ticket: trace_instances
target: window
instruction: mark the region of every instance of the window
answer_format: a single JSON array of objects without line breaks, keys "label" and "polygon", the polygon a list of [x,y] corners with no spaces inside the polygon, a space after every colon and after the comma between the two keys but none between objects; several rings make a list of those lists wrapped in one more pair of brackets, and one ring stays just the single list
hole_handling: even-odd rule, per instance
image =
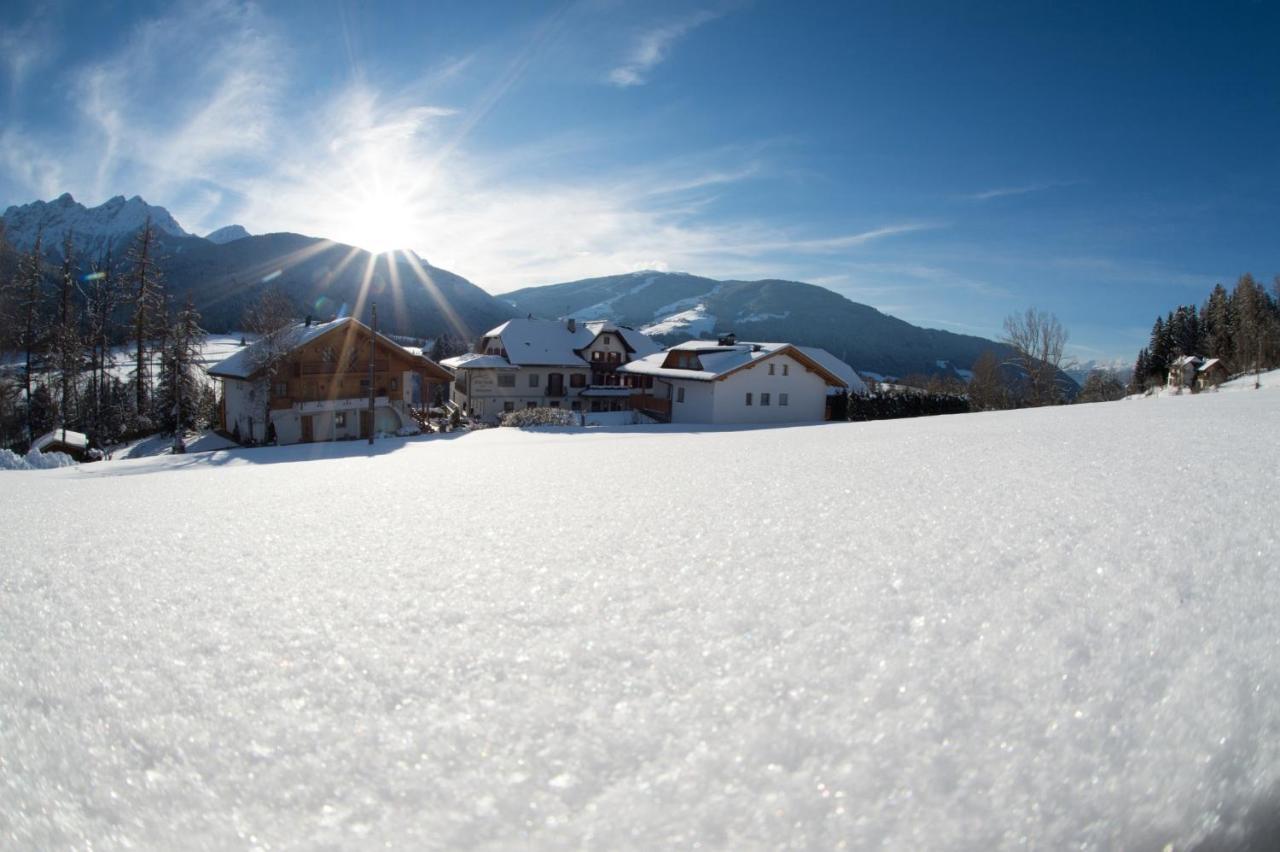
[{"label": "window", "polygon": [[611,339],[609,335],[603,335],[603,343],[607,346],[611,344]]},{"label": "window", "polygon": [[360,379],[360,387],[362,392],[368,392],[370,385],[370,381],[367,377]]},{"label": "window", "polygon": [[752,406],[753,402],[753,395],[750,391],[745,394],[745,406]]},{"label": "window", "polygon": [[571,410],[576,411],[581,411],[582,407],[581,401],[571,401]]},{"label": "window", "polygon": [[602,353],[599,351],[592,351],[592,361],[600,361],[602,358]]},{"label": "window", "polygon": [[776,365],[770,362],[769,367],[769,375],[775,375],[775,369]]},{"label": "window", "polygon": [[779,398],[779,406],[788,406],[788,393],[780,393]]},{"label": "window", "polygon": [[497,381],[498,387],[511,388],[515,388],[515,374],[508,372],[499,372]]},{"label": "window", "polygon": [[510,412],[514,411],[514,402],[508,401],[503,403],[505,412]]},{"label": "window", "polygon": [[583,388],[586,384],[586,377],[582,374],[573,374],[570,378],[570,386],[574,388]]},{"label": "window", "polygon": [[765,392],[761,393],[760,400],[760,406],[770,406],[770,393]]},{"label": "window", "polygon": [[537,407],[536,402],[530,401],[526,403],[526,409],[533,409]]},{"label": "window", "polygon": [[275,386],[275,395],[279,397],[283,397],[287,395],[288,391],[287,383],[277,383]]},{"label": "window", "polygon": [[789,375],[789,365],[784,363],[783,366],[783,373],[782,371],[783,376],[785,376]]},{"label": "window", "polygon": [[549,407],[554,408],[560,408],[560,402],[557,400],[553,400],[549,402]]},{"label": "window", "polygon": [[529,388],[538,388],[540,384],[540,376],[537,374],[529,374]]},{"label": "window", "polygon": [[336,428],[345,428],[346,420],[345,412],[336,412],[334,415],[334,424]]},{"label": "window", "polygon": [[390,390],[394,391],[398,389],[398,379],[394,378],[390,378]]},{"label": "window", "polygon": [[677,389],[676,396],[676,401],[679,403],[683,403],[685,400],[685,387],[681,387]]}]

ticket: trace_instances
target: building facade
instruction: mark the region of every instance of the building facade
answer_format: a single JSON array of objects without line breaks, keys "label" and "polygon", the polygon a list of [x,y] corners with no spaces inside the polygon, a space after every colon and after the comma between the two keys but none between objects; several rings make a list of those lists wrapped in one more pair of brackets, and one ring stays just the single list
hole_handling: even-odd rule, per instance
[{"label": "building facade", "polygon": [[[283,330],[271,338],[256,341],[208,370],[209,375],[221,380],[220,411],[221,429],[242,441],[263,443],[272,438],[279,444],[361,438],[378,433],[392,433],[417,427],[410,410],[431,402],[436,388],[452,379],[449,373],[426,357],[407,350],[350,316],[326,323],[303,323]],[[371,361],[374,406],[369,409]]]},{"label": "building facade", "polygon": [[563,408],[589,416],[631,412],[633,397],[645,390],[646,381],[622,374],[619,368],[637,358],[660,351],[656,343],[636,330],[602,321],[578,323],[574,320],[541,320],[529,318],[511,320],[487,332],[477,342],[476,351],[441,362],[455,374],[450,398],[474,419],[496,423],[504,413],[526,408]]},{"label": "building facade", "polygon": [[777,424],[821,421],[828,418],[828,393],[861,388],[861,382],[851,368],[819,349],[783,343],[738,342],[731,336],[715,341],[690,341],[620,367],[621,374],[653,380],[653,386],[635,401],[638,409],[674,423],[743,424]]}]

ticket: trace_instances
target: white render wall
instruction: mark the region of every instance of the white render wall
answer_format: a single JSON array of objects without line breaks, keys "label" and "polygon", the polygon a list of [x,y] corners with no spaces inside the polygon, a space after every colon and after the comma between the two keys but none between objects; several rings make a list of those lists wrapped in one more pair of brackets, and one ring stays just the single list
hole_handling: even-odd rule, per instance
[{"label": "white render wall", "polygon": [[[671,422],[676,423],[715,423],[714,398],[716,382],[712,381],[684,380],[671,380],[670,384],[672,389],[671,400]],[[680,389],[684,389],[684,402],[678,401]],[[664,380],[655,381],[656,386]]]},{"label": "white render wall", "polygon": [[[671,422],[732,424],[817,422],[824,419],[828,385],[825,380],[786,354],[780,354],[760,361],[721,380],[707,381],[662,379],[658,384],[669,381],[672,389]],[[761,405],[761,393],[771,394],[769,406]],[[685,388],[685,403],[677,402],[679,387]],[[788,406],[779,405],[782,393],[788,394]],[[746,406],[746,395],[749,391],[752,395],[752,406]],[[774,364],[774,375],[769,374],[769,364]],[[783,376],[783,365],[787,367],[787,374]]]},{"label": "white render wall", "polygon": [[[478,419],[496,421],[505,411],[504,403],[510,402],[515,410],[525,409],[531,401],[538,407],[549,407],[552,402],[558,402],[560,407],[570,409],[573,401],[582,401],[584,409],[589,407],[587,401],[578,399],[580,393],[590,381],[590,369],[584,366],[539,366],[505,370],[480,369],[457,371],[469,374],[469,394],[463,394],[457,382],[452,383],[452,400],[466,410],[471,410]],[[546,397],[547,377],[551,373],[561,373],[564,377],[565,396],[561,397]],[[516,377],[514,387],[501,387],[498,382],[499,373],[512,374]],[[583,389],[570,386],[574,374],[583,376]],[[537,387],[530,387],[530,375],[537,377]]]}]

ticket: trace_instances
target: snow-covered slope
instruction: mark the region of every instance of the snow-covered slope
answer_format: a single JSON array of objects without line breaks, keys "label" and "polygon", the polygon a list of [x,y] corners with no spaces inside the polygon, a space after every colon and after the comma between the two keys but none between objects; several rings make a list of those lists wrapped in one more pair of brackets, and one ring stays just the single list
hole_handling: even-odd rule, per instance
[{"label": "snow-covered slope", "polygon": [[[1276,523],[1280,392],[1264,390],[1132,403],[752,431],[629,429],[531,434],[517,430],[104,463],[72,470],[0,473],[8,536],[0,581],[0,846],[13,847],[604,848],[1162,849],[1274,845],[1280,790],[1280,528]],[[588,471],[623,490],[605,506],[582,501]]]},{"label": "snow-covered slope", "polygon": [[237,224],[225,226],[207,234],[204,238],[209,241],[218,244],[223,244],[252,236],[244,227]]},{"label": "snow-covered slope", "polygon": [[139,195],[126,200],[123,196],[115,196],[97,207],[87,208],[67,193],[50,202],[38,201],[6,209],[3,218],[7,240],[20,250],[27,250],[33,245],[38,233],[43,235],[43,241],[48,250],[59,252],[64,235],[71,232],[77,254],[92,258],[105,254],[108,248],[116,249],[143,226],[148,217],[156,228],[173,236],[189,236],[165,208],[147,204]]}]

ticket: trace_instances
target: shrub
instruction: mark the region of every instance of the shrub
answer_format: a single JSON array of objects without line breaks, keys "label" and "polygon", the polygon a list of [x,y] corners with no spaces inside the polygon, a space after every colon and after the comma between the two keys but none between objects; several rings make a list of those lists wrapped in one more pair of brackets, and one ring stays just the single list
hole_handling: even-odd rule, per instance
[{"label": "shrub", "polygon": [[577,413],[565,409],[555,408],[531,408],[512,412],[504,414],[501,419],[501,426],[522,428],[537,426],[573,426],[580,425],[580,419]]}]

